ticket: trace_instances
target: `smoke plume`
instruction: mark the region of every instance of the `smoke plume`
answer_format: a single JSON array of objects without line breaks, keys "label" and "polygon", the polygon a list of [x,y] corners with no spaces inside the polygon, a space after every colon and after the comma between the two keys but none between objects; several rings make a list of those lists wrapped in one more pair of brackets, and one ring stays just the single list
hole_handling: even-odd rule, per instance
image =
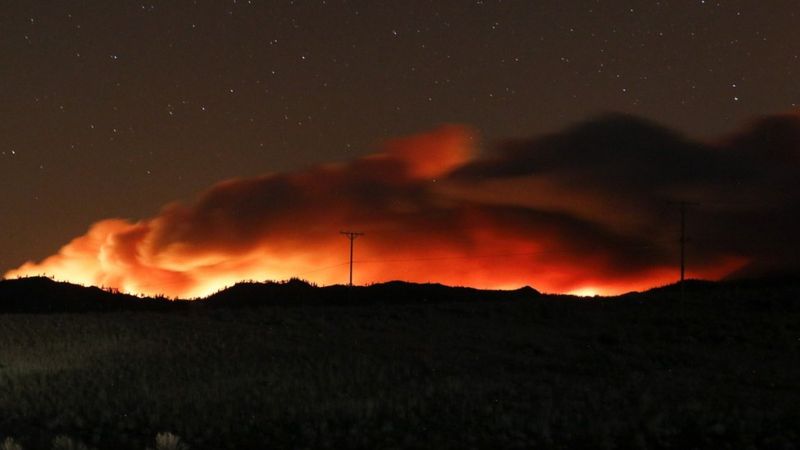
[{"label": "smoke plume", "polygon": [[424,134],[388,141],[380,152],[344,163],[323,165],[300,171],[224,181],[201,193],[191,204],[167,204],[157,216],[136,222],[114,219],[100,221],[52,256],[40,262],[28,262],[5,277],[43,274],[79,283],[110,287],[129,292],[184,297],[202,296],[243,279],[285,279],[296,276],[323,284],[347,282],[348,241],[338,232],[347,228],[366,233],[356,241],[355,282],[364,283],[400,279],[413,281],[502,288],[529,284],[548,292],[615,293],[667,283],[676,280],[679,255],[680,202],[687,203],[687,261],[690,277],[715,278],[780,270],[798,270],[800,195],[796,187],[800,166],[800,114],[786,114],[762,118],[735,133],[712,142],[699,142],[633,116],[607,115],[575,125],[559,133],[509,142],[479,156],[472,131],[462,126],[445,126]]}]

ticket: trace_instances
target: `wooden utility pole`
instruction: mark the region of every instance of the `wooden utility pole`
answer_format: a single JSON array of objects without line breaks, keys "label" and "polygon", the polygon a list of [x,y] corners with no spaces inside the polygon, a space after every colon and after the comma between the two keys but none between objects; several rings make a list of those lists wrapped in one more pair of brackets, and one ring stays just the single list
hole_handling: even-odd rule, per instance
[{"label": "wooden utility pole", "polygon": [[685,245],[686,241],[685,228],[686,202],[680,202],[681,225],[680,226],[680,236],[679,240],[680,244],[680,281],[682,286],[685,279]]},{"label": "wooden utility pole", "polygon": [[349,275],[349,286],[353,286],[353,265],[354,243],[355,239],[360,236],[365,235],[361,232],[345,231],[340,231],[340,234],[345,235],[349,239],[350,243],[350,251],[349,268],[350,266]]},{"label": "wooden utility pole", "polygon": [[686,243],[691,240],[686,236],[686,219],[687,207],[691,205],[697,205],[698,203],[683,201],[678,202],[680,213],[680,236],[679,240],[680,248],[680,279],[681,299],[685,299],[685,286],[684,286],[686,266]]}]

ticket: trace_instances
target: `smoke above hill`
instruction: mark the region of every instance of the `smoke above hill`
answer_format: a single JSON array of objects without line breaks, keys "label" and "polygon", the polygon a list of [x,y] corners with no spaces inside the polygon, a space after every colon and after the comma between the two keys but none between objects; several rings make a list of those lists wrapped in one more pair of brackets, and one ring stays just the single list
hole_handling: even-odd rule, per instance
[{"label": "smoke above hill", "polygon": [[800,167],[800,114],[785,114],[761,118],[734,133],[711,142],[699,142],[639,118],[608,114],[553,134],[509,142],[478,152],[474,132],[463,126],[447,125],[423,134],[388,141],[378,152],[351,161],[317,166],[303,170],[222,181],[203,192],[190,204],[168,203],[157,216],[137,221],[103,219],[42,262],[30,262],[7,273],[6,277],[43,274],[78,283],[112,287],[128,292],[186,297],[203,296],[243,279],[285,279],[296,276],[322,284],[347,282],[349,242],[338,232],[348,228],[367,234],[356,241],[355,281],[362,284],[397,279],[491,288],[507,288],[530,284],[545,292],[616,293],[675,281],[679,259],[679,202],[687,201],[687,260],[690,276],[716,279],[727,276],[798,268],[800,197],[796,186]]}]

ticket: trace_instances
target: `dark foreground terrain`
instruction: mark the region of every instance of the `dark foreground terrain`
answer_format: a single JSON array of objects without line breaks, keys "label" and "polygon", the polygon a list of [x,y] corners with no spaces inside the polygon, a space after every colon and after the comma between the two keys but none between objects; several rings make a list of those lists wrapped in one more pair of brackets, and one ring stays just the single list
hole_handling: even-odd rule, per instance
[{"label": "dark foreground terrain", "polygon": [[78,441],[96,449],[138,449],[155,446],[154,435],[171,431],[194,449],[408,448],[459,449],[482,448],[714,448],[794,449],[800,441],[800,307],[795,286],[689,284],[683,303],[676,287],[612,299],[581,299],[535,295],[533,291],[514,299],[370,303],[367,298],[348,305],[275,305],[226,308],[216,305],[168,307],[156,302],[149,307],[86,313],[0,314],[0,442],[9,436],[25,449],[76,448]]}]

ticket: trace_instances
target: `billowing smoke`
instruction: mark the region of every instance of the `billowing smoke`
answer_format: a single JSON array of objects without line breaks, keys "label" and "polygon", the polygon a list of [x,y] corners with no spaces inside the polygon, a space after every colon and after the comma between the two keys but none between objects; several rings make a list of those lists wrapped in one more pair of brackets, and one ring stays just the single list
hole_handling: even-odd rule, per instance
[{"label": "billowing smoke", "polygon": [[396,279],[484,287],[516,287],[529,284],[548,292],[615,293],[674,281],[678,273],[679,202],[687,202],[688,276],[708,278],[798,268],[800,197],[797,187],[800,164],[800,115],[789,114],[760,119],[744,130],[713,143],[697,142],[640,119],[621,115],[604,116],[552,135],[507,143],[479,157],[472,133],[462,126],[445,126],[429,133],[387,142],[383,151],[345,163],[325,165],[302,171],[223,181],[200,194],[192,204],[169,204],[155,217],[134,223],[117,219],[103,220],[41,263],[27,263],[5,277],[46,273],[73,282],[118,288],[129,292],[187,297],[204,295],[243,279],[285,279],[296,276],[323,284],[347,282],[348,241],[338,233],[346,228],[367,233],[356,242],[356,283],[367,283]]}]

